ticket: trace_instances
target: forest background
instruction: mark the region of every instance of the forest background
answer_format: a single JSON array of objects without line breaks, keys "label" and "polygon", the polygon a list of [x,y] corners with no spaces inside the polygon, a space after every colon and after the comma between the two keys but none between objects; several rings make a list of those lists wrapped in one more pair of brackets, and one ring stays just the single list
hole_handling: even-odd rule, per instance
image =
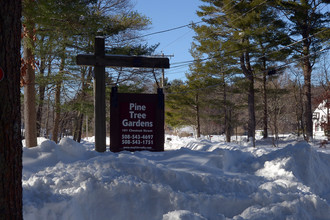
[{"label": "forest background", "polygon": [[[329,66],[329,21],[328,0],[280,1],[255,0],[247,1],[220,0],[203,0],[200,9],[196,12],[203,22],[190,25],[196,34],[190,52],[195,59],[181,65],[190,65],[185,80],[176,80],[170,81],[162,77],[162,70],[144,69],[106,68],[107,97],[110,97],[111,86],[118,86],[120,92],[154,93],[158,87],[163,87],[166,98],[166,124],[167,132],[175,132],[176,128],[192,125],[196,130],[196,135],[225,134],[228,142],[233,134],[247,134],[250,139],[254,140],[256,130],[262,130],[265,138],[270,134],[277,136],[281,133],[294,132],[308,140],[313,137],[312,118],[312,111],[321,101],[330,99]],[[106,40],[106,53],[111,54],[138,55],[150,55],[157,56],[157,45],[149,45],[143,38],[143,33],[153,21],[134,10],[134,4],[129,0],[75,0],[69,1],[39,0],[24,0],[23,4],[22,65],[21,72],[23,129],[27,147],[37,146],[37,136],[49,137],[57,143],[62,136],[71,135],[77,142],[84,136],[93,136],[93,67],[82,67],[76,65],[75,57],[79,54],[94,53],[94,37],[103,36]]]}]

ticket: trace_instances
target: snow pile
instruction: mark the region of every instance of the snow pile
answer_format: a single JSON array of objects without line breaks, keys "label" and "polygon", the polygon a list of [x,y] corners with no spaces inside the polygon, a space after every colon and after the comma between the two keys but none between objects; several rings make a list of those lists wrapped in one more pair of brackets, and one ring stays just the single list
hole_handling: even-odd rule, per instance
[{"label": "snow pile", "polygon": [[166,152],[144,152],[96,153],[91,142],[77,143],[68,138],[63,139],[58,145],[51,141],[46,140],[37,147],[29,149],[24,147],[23,166],[23,199],[24,219],[68,219],[72,220],[91,219],[162,219],[166,220],[239,219],[328,219],[330,215],[330,156],[327,149],[320,151],[318,146],[286,139],[279,148],[274,148],[271,144],[260,141],[255,148],[248,144],[237,144],[185,138],[172,137],[166,141]]}]

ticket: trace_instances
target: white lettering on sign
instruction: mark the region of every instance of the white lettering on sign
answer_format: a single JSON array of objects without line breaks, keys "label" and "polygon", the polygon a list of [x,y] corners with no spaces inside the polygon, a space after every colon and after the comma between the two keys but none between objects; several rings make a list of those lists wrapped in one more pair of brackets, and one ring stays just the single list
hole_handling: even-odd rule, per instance
[{"label": "white lettering on sign", "polygon": [[129,110],[140,111],[145,111],[146,110],[146,106],[144,105],[139,105],[136,103],[130,103],[129,106]]},{"label": "white lettering on sign", "polygon": [[122,125],[125,127],[153,127],[153,122],[143,121],[140,120],[136,121],[130,121],[127,119],[125,119],[122,121]]},{"label": "white lettering on sign", "polygon": [[[144,113],[147,109],[146,105],[140,105],[136,103],[129,103],[129,119],[125,119],[123,120],[122,121],[122,126],[127,127],[146,127],[150,128],[153,127],[153,122],[151,121],[144,121],[142,120],[147,119],[147,115],[148,114]],[[134,121],[130,119],[135,119]],[[142,111],[142,114],[141,112]]]},{"label": "white lettering on sign", "polygon": [[146,119],[146,114],[144,113],[136,113],[133,111],[129,111],[130,117],[130,118],[134,119],[138,118],[139,119]]}]

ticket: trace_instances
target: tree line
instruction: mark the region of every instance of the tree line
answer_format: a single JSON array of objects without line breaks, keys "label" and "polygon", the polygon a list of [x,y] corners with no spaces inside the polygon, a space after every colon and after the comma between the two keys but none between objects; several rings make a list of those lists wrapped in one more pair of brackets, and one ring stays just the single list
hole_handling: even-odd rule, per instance
[{"label": "tree line", "polygon": [[[229,142],[234,129],[246,129],[248,137],[254,139],[256,129],[262,129],[264,137],[268,137],[268,132],[277,133],[279,127],[272,128],[269,124],[272,118],[276,121],[285,113],[276,108],[272,110],[270,105],[275,96],[277,100],[283,99],[285,93],[295,94],[292,89],[278,84],[284,78],[280,76],[288,73],[290,67],[302,72],[302,78],[286,80],[287,85],[295,81],[300,93],[295,96],[296,110],[295,122],[289,122],[296,125],[295,131],[303,134],[307,141],[313,136],[312,113],[312,86],[311,79],[313,68],[319,61],[329,45],[329,13],[325,10],[329,2],[324,0],[314,1],[234,1],[230,0],[216,1],[202,0],[203,4],[197,12],[204,22],[192,26],[196,35],[190,51],[194,59],[190,67],[186,82],[173,81],[168,89],[167,101],[168,105],[167,118],[168,125],[174,127],[190,123],[197,127],[197,136],[201,136],[202,118],[213,121],[219,127],[217,132],[225,133]],[[111,46],[106,49],[109,54],[152,54],[158,46],[144,45],[134,40],[140,30],[144,29],[151,23],[147,18],[133,11],[129,0],[77,0],[69,2],[46,0],[39,1],[27,0],[23,3],[23,41],[22,78],[21,83],[24,88],[24,117],[25,138],[27,146],[36,146],[36,137],[44,135],[58,141],[60,136],[66,133],[73,134],[75,140],[80,141],[83,128],[83,120],[91,122],[93,101],[91,97],[93,68],[89,67],[76,67],[74,58],[77,53],[93,53],[93,38],[98,35],[105,36]],[[120,91],[149,91],[154,79],[159,87],[157,74],[153,70],[141,75],[141,70],[110,69],[107,77],[108,85],[121,85]],[[192,116],[186,113],[185,106],[192,106]],[[246,113],[241,120],[239,116],[242,111]],[[202,107],[205,102],[208,110]],[[272,116],[273,110],[278,113]],[[209,94],[203,98],[203,93]]]},{"label": "tree line", "polygon": [[[329,26],[330,14],[327,8],[330,2],[322,0],[313,1],[309,0],[295,1],[280,0],[272,1],[257,0],[245,1],[223,0],[202,0],[203,4],[197,13],[205,23],[192,26],[196,34],[191,49],[191,53],[194,58],[189,70],[186,81],[174,81],[168,87],[167,105],[168,103],[167,121],[171,126],[194,125],[197,129],[196,133],[198,137],[203,133],[225,133],[228,141],[236,128],[247,132],[248,138],[254,140],[256,129],[262,129],[264,138],[268,137],[269,130],[274,134],[278,134],[281,127],[281,132],[293,131],[303,135],[306,140],[310,140],[313,136],[312,111],[312,89],[316,100],[329,94],[329,66],[320,65],[322,59],[329,48]],[[314,80],[318,75],[323,74],[320,81],[312,85],[312,72]]]},{"label": "tree line", "polygon": [[[24,129],[24,137],[26,141],[26,146],[32,147],[37,145],[37,136],[45,136],[57,142],[63,134],[72,134],[75,140],[80,141],[82,134],[84,119],[92,120],[93,104],[92,94],[93,90],[93,67],[78,67],[74,61],[77,54],[94,53],[94,40],[96,36],[103,36],[107,43],[106,53],[113,54],[138,55],[147,55],[152,53],[158,45],[149,45],[136,38],[141,30],[145,30],[151,22],[148,18],[133,10],[134,6],[130,0],[78,0],[68,1],[62,0],[58,1],[50,0],[23,0],[23,29],[22,33],[23,47],[23,52],[21,78],[23,107]],[[107,85],[122,85],[121,90],[138,90],[144,87],[151,72],[143,74],[141,70],[135,70],[108,68],[107,73]]]},{"label": "tree line", "polygon": [[[248,138],[254,140],[256,129],[263,130],[263,136],[267,138],[269,132],[275,134],[279,132],[281,119],[287,118],[285,128],[303,135],[306,140],[313,138],[312,111],[312,75],[329,46],[329,13],[326,9],[330,1],[268,1],[258,0],[244,1],[222,0],[202,0],[203,4],[197,13],[204,22],[192,25],[196,34],[190,52],[195,60],[191,63],[186,82],[175,80],[167,88],[167,99],[166,123],[173,128],[184,125],[194,125],[197,129],[197,136],[211,132],[225,133],[228,142],[233,134],[247,132]],[[25,0],[23,4],[23,51],[21,84],[24,89],[23,96],[23,112],[26,146],[36,146],[36,136],[46,136],[57,142],[62,135],[72,134],[75,140],[80,141],[83,130],[92,132],[93,108],[93,68],[75,66],[75,56],[79,53],[93,53],[95,36],[104,36],[107,40],[106,54],[149,55],[156,51],[157,45],[142,44],[136,39],[141,31],[146,29],[150,23],[149,19],[133,10],[133,6],[129,0],[75,0],[68,3],[64,1],[43,0],[39,1]],[[107,68],[107,85],[119,85],[119,91],[132,92],[150,92],[160,85],[158,71],[116,68]],[[283,100],[290,100],[290,104],[295,102],[295,116],[289,110],[288,114],[276,104]],[[328,85],[327,77],[323,77],[323,84]],[[214,129],[207,125],[203,130],[204,124],[213,124]],[[285,97],[294,94],[291,100]]]}]

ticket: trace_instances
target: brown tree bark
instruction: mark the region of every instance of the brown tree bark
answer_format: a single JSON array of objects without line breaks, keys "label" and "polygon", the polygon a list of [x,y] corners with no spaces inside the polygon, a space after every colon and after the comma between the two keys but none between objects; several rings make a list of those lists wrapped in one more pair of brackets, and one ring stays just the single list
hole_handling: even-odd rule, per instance
[{"label": "brown tree bark", "polygon": [[56,83],[55,94],[55,115],[53,128],[52,135],[52,140],[56,143],[58,142],[59,130],[60,121],[61,113],[61,95],[62,81],[62,77],[63,75],[65,58],[63,56],[61,59],[61,63],[59,71],[59,75]]},{"label": "brown tree bark", "polygon": [[256,126],[255,117],[255,98],[254,81],[254,77],[250,63],[250,61],[249,52],[245,52],[241,55],[240,60],[240,62],[241,68],[246,79],[247,79],[248,85],[248,111],[249,115],[248,122],[248,139],[252,138],[253,140],[253,146],[255,146],[255,130]]},{"label": "brown tree bark", "polygon": [[57,82],[55,90],[55,113],[54,124],[52,134],[52,139],[56,144],[58,141],[59,128],[60,120],[61,110],[60,103],[61,87],[62,81],[58,81],[60,82]]},{"label": "brown tree bark", "polygon": [[21,29],[21,0],[6,0],[0,2],[0,65],[4,73],[4,77],[0,82],[0,158],[0,219],[18,220],[23,218],[22,213],[22,147],[20,126],[21,128],[20,107],[20,51]]},{"label": "brown tree bark", "polygon": [[308,55],[310,54],[309,49],[309,43],[305,41],[304,46],[304,55],[303,62],[304,82],[303,90],[304,92],[304,102],[305,110],[304,115],[306,131],[306,136],[307,141],[308,141],[313,138],[313,134],[312,109],[311,88],[311,79],[312,67],[310,59]]},{"label": "brown tree bark", "polygon": [[200,117],[200,111],[199,100],[199,96],[196,92],[195,99],[196,107],[195,105],[196,115],[196,126],[197,138],[200,138],[201,134]]},{"label": "brown tree bark", "polygon": [[306,132],[305,139],[308,141],[313,138],[312,106],[311,93],[311,80],[312,68],[318,55],[312,52],[317,51],[319,46],[328,41],[328,38],[326,32],[320,34],[321,29],[324,31],[329,30],[329,22],[327,18],[326,11],[322,10],[329,4],[329,1],[321,0],[303,0],[299,1],[279,1],[279,5],[286,15],[286,19],[292,22],[292,31],[294,35],[300,35],[302,39],[302,44],[295,48],[297,53],[301,58],[301,63],[300,64],[302,68],[304,76],[304,84],[303,88],[304,98],[303,102],[304,110],[304,128]]},{"label": "brown tree bark", "polygon": [[[82,85],[81,92],[78,97],[78,100],[83,102],[87,95],[86,96],[85,90],[86,90],[88,86],[87,81],[89,81],[90,77],[91,77],[92,69],[90,66],[88,69],[82,69],[81,74],[81,81]],[[74,135],[73,140],[79,142],[81,141],[83,124],[84,112],[83,114],[82,110],[77,111],[77,115],[75,120],[74,131]],[[81,104],[81,108],[83,108],[83,104]],[[85,80],[86,74],[87,72],[87,77]]]},{"label": "brown tree bark", "polygon": [[82,133],[83,122],[84,114],[80,112],[78,116],[78,132],[77,139],[76,141],[80,143],[81,139]]},{"label": "brown tree bark", "polygon": [[[47,86],[46,78],[44,77],[48,77],[51,75],[52,69],[52,59],[49,55],[47,58],[45,54],[43,54],[40,60],[40,68],[39,66],[41,82],[39,84],[39,102],[37,110],[37,132],[38,136],[41,136],[42,126],[42,117],[44,113],[45,101],[45,94]],[[42,37],[41,42],[44,42],[44,37]],[[44,75],[46,70],[47,68],[47,74],[46,76]],[[48,119],[47,117],[46,121]],[[48,128],[43,128],[46,129]]]},{"label": "brown tree bark", "polygon": [[266,60],[264,56],[263,61],[263,88],[262,86],[263,94],[263,138],[268,138],[268,109],[267,92],[267,79],[266,64]]},{"label": "brown tree bark", "polygon": [[28,18],[25,18],[26,22],[25,24],[24,37],[24,63],[26,71],[23,78],[24,80],[24,113],[25,135],[26,147],[32,147],[37,146],[37,137],[36,114],[36,103],[35,81],[34,58],[33,50],[34,46],[34,27],[35,25],[33,21]]},{"label": "brown tree bark", "polygon": [[231,120],[231,109],[228,105],[227,98],[227,88],[225,80],[225,75],[224,72],[222,76],[223,78],[223,91],[224,109],[224,124],[225,130],[226,142],[231,142],[232,129]]},{"label": "brown tree bark", "polygon": [[255,100],[254,81],[254,76],[252,75],[250,75],[247,77],[249,85],[248,92],[248,111],[249,115],[248,124],[248,136],[249,138],[253,138],[253,145],[255,141],[255,131],[256,127],[255,116]]},{"label": "brown tree bark", "polygon": [[[45,89],[46,87],[44,82],[41,82],[39,86],[39,102],[37,112],[37,132],[38,136],[41,136],[41,130],[42,116],[44,103],[45,95]],[[45,61],[44,57],[43,59],[42,57],[40,64],[40,76],[44,77],[44,73],[46,68]]]},{"label": "brown tree bark", "polygon": [[[311,28],[312,28],[308,17],[307,17],[299,24],[303,27],[301,32],[301,36],[302,36],[304,40],[302,41],[303,47],[302,53],[303,57],[302,62],[302,66],[304,77],[303,93],[304,93],[304,122],[306,133],[306,137],[304,138],[308,141],[313,138],[313,129],[312,114],[311,83],[312,65],[311,60],[311,56],[310,58],[311,53],[310,48],[311,50],[311,41],[310,37],[311,33]],[[308,14],[308,10],[304,12],[307,16]]]}]

